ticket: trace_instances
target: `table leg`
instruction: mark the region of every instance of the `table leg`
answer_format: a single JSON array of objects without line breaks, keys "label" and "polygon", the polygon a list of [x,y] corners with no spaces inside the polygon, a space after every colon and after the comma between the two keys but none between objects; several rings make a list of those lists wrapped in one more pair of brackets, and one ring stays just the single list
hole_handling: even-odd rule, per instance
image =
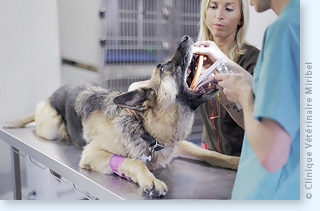
[{"label": "table leg", "polygon": [[13,189],[14,199],[17,200],[21,200],[22,198],[22,194],[21,189],[22,191],[21,182],[21,176],[20,161],[19,150],[13,147],[11,147],[12,166],[13,174],[14,172],[13,185]]}]

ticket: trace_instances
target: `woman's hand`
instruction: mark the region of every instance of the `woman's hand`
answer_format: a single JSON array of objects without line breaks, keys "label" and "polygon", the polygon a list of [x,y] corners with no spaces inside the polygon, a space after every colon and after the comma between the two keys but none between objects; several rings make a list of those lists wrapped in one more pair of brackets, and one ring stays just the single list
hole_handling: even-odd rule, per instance
[{"label": "woman's hand", "polygon": [[[196,54],[206,55],[207,59],[207,62],[211,63],[211,64],[215,62],[216,60],[221,59],[224,61],[228,61],[229,59],[219,48],[213,41],[199,41],[197,42],[196,42],[194,47],[193,49],[193,53]],[[201,45],[205,46],[203,47],[205,48],[200,48]]]}]

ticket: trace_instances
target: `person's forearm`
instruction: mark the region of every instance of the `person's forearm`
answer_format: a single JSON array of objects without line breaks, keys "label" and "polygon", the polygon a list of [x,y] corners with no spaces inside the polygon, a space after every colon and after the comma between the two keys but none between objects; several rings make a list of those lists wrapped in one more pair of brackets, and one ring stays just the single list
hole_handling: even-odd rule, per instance
[{"label": "person's forearm", "polygon": [[244,122],[246,133],[247,138],[249,143],[260,163],[267,171],[274,172],[281,168],[285,164],[287,160],[290,149],[291,137],[279,124],[274,121],[270,119],[264,119],[260,122],[253,117],[254,105],[254,98],[252,92],[249,92],[249,94],[241,98],[240,101],[243,107],[244,115]]},{"label": "person's forearm", "polygon": [[242,104],[244,116],[244,122],[246,134],[249,143],[252,149],[255,153],[257,158],[263,167],[265,160],[268,155],[270,151],[269,141],[264,142],[262,139],[262,135],[264,134],[262,131],[261,125],[253,116],[254,103],[254,99],[253,95],[248,94],[247,97],[242,97],[243,100],[240,99],[240,103]]},{"label": "person's forearm", "polygon": [[243,112],[242,108],[239,112],[239,109],[235,103],[229,101],[223,93],[221,90],[220,95],[220,99],[221,103],[223,106],[227,111],[232,118],[240,127],[244,129],[244,122],[243,116]]}]

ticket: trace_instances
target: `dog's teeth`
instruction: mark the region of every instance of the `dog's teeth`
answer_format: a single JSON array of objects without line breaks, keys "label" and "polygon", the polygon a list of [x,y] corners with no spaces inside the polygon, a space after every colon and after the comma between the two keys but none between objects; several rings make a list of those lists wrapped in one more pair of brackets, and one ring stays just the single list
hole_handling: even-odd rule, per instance
[{"label": "dog's teeth", "polygon": [[210,81],[208,87],[210,88],[212,85],[212,83]]}]

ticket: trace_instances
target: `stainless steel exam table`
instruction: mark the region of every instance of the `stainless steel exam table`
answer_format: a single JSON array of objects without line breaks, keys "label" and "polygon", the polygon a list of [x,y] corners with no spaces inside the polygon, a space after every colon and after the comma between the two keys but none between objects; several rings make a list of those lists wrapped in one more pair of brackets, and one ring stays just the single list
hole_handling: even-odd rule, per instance
[{"label": "stainless steel exam table", "polygon": [[[79,168],[78,164],[81,154],[79,148],[73,145],[66,145],[65,143],[57,141],[50,141],[39,138],[36,134],[35,130],[35,126],[29,126],[25,128],[13,129],[3,129],[1,124],[0,133],[0,139],[11,145],[12,163],[14,174],[14,199],[22,199],[21,190],[20,158],[20,154],[26,155],[40,162],[48,168],[73,183],[74,187],[79,187],[89,193],[97,199],[103,200],[106,199],[120,199],[124,200],[147,199],[138,185],[128,181],[116,175],[106,175],[91,171]],[[236,171],[211,166],[204,162],[187,159],[176,158],[164,169],[153,171],[155,176],[166,183],[169,190],[166,196],[160,199],[230,199],[236,173]]]}]

